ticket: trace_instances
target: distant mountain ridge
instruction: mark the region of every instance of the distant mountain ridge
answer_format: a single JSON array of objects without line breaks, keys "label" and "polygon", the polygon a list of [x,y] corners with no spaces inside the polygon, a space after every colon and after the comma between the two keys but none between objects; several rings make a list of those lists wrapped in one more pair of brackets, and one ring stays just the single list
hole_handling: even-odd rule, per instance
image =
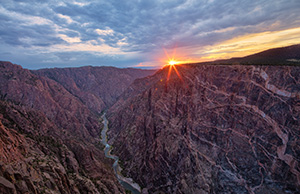
[{"label": "distant mountain ridge", "polygon": [[232,63],[247,64],[252,65],[250,64],[277,65],[281,65],[279,64],[286,65],[300,65],[300,44],[295,44],[297,45],[293,45],[285,47],[275,48],[264,51],[258,53],[243,57],[227,59],[228,60],[218,60],[210,63],[214,64],[223,63],[228,64]]},{"label": "distant mountain ridge", "polygon": [[104,66],[100,67],[84,66],[86,67],[72,68],[58,68],[44,69],[32,71],[35,74],[47,77],[54,80],[62,85],[72,94],[77,97],[86,105],[95,112],[100,112],[114,104],[117,99],[127,88],[135,79],[145,77],[154,74],[156,70],[143,70],[139,69],[129,68],[122,69],[114,67],[106,67]]}]

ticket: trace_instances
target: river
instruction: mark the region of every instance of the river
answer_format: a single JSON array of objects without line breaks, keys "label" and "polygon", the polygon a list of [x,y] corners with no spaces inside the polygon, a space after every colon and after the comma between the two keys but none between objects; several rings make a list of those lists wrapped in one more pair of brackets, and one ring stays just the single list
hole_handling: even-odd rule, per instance
[{"label": "river", "polygon": [[138,184],[134,182],[132,178],[125,177],[121,174],[121,170],[122,170],[118,163],[119,160],[118,156],[112,155],[111,152],[111,145],[108,144],[107,137],[108,125],[108,121],[106,117],[106,113],[105,113],[100,117],[104,120],[102,122],[104,126],[101,132],[101,143],[105,146],[104,150],[105,154],[106,157],[114,160],[113,167],[113,169],[115,173],[117,178],[120,183],[125,189],[130,191],[134,194],[139,194],[141,193],[141,189],[139,185]]}]

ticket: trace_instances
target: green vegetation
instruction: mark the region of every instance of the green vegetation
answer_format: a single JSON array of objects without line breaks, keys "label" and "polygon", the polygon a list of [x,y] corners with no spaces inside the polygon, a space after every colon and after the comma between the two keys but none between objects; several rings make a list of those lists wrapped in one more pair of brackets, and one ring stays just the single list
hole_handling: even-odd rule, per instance
[{"label": "green vegetation", "polygon": [[127,194],[132,194],[132,192],[131,191],[126,189],[125,192]]}]

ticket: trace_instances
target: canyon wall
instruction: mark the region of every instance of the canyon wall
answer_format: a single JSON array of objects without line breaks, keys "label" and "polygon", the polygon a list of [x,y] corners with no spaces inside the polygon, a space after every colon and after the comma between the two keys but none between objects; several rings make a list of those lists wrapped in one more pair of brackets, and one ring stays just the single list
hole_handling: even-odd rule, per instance
[{"label": "canyon wall", "polygon": [[31,71],[35,74],[47,77],[61,84],[65,88],[72,94],[81,100],[87,107],[95,112],[99,113],[105,109],[109,107],[115,103],[117,99],[127,88],[135,79],[145,77],[154,74],[156,70],[145,70],[129,68],[122,69],[113,67],[100,67],[84,66],[86,67],[74,68],[60,68],[44,69],[33,71]]},{"label": "canyon wall", "polygon": [[203,63],[176,66],[179,76],[173,68],[168,81],[169,67],[165,67],[153,76],[134,82],[127,91],[123,93],[119,100],[109,111],[110,129],[109,138],[114,147],[114,151],[120,158],[124,167],[123,174],[131,177],[143,187],[145,192],[153,193],[159,191],[169,193],[300,193],[300,129],[300,66],[226,65],[210,65]]}]

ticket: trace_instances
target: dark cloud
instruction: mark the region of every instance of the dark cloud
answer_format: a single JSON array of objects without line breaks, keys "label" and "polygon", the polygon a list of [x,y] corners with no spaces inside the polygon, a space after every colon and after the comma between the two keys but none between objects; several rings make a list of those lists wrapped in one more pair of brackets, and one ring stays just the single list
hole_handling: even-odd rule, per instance
[{"label": "dark cloud", "polygon": [[55,33],[53,33],[53,26],[49,25],[31,25],[30,28],[20,22],[16,21],[14,23],[10,21],[6,21],[0,20],[1,21],[0,30],[0,42],[5,43],[11,45],[27,47],[30,47],[35,45],[46,46],[62,43],[63,41],[61,38],[57,37]]},{"label": "dark cloud", "polygon": [[[75,59],[82,63],[86,60],[93,64],[104,62],[115,61],[110,57],[102,57],[108,54],[101,51],[97,52],[93,50],[89,52],[83,49],[82,54],[77,50],[73,52],[69,48],[68,52],[58,53],[51,47],[60,45],[69,46],[80,40],[82,44],[98,46],[106,45],[112,48],[118,48],[120,52],[114,56],[122,56],[124,52],[155,53],[163,48],[182,47],[201,47],[218,43],[242,35],[267,31],[273,31],[299,27],[300,21],[300,0],[294,0],[287,1],[281,0],[260,0],[256,1],[244,0],[203,0],[199,1],[185,0],[158,0],[148,1],[140,0],[122,1],[118,0],[104,1],[60,1],[52,0],[46,1],[30,0],[16,1],[4,0],[0,6],[0,52],[0,57],[8,44],[11,48],[22,47],[28,49],[35,47],[42,47],[47,53],[51,53],[52,60],[57,60],[57,63],[65,64]],[[130,60],[120,57],[133,63],[143,62],[142,58],[138,57],[134,60]],[[37,52],[35,48],[32,53]]]}]

